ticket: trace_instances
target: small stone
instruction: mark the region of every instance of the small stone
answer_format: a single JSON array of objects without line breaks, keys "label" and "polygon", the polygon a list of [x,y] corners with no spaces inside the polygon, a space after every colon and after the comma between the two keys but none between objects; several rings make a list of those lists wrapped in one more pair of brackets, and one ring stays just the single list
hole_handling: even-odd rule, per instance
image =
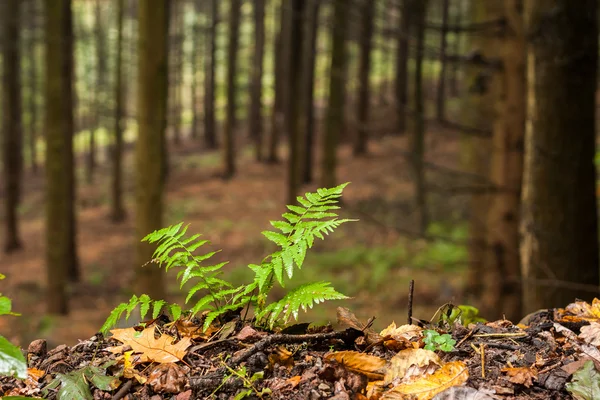
[{"label": "small stone", "polygon": [[324,392],[331,392],[331,390],[330,386],[324,383],[320,383],[318,386],[318,389]]},{"label": "small stone", "polygon": [[42,357],[46,355],[47,353],[47,344],[46,340],[42,339],[38,339],[31,342],[28,347],[28,353],[31,354]]},{"label": "small stone", "polygon": [[319,392],[313,389],[312,389],[309,396],[309,400],[318,400],[322,398],[322,397],[319,393]]},{"label": "small stone", "polygon": [[190,400],[192,395],[192,391],[191,390],[187,390],[187,391],[180,393],[176,396],[176,400]]}]

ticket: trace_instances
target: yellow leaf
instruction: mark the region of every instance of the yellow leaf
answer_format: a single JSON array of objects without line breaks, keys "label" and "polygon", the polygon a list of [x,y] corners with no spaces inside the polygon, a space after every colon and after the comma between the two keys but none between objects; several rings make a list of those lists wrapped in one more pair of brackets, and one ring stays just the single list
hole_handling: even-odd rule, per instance
[{"label": "yellow leaf", "polygon": [[384,377],[387,361],[378,357],[365,354],[353,351],[342,351],[340,352],[331,353],[325,356],[325,360],[330,361],[335,361],[342,365],[348,370],[362,374],[366,376],[371,380],[380,380]]},{"label": "yellow leaf", "polygon": [[404,383],[408,381],[415,376],[429,375],[435,371],[442,363],[436,353],[432,351],[423,349],[407,349],[399,352],[391,359],[384,378],[384,385]]},{"label": "yellow leaf", "polygon": [[293,369],[294,363],[293,354],[283,346],[278,346],[274,352],[270,354],[268,358],[271,366],[278,364],[284,366],[289,370]]},{"label": "yellow leaf", "polygon": [[[186,354],[185,350],[191,345],[191,339],[186,337],[174,344],[175,338],[169,335],[163,334],[157,340],[155,337],[155,326],[145,329],[140,334],[132,328],[112,330],[113,338],[123,343],[130,346],[134,353],[140,353],[140,358],[139,362],[147,362],[170,363],[180,361]],[[120,353],[124,346],[118,346],[108,349],[114,353]]]},{"label": "yellow leaf", "polygon": [[123,356],[124,362],[124,366],[123,377],[127,379],[135,378],[140,384],[146,383],[146,378],[138,374],[134,367],[134,362],[133,351],[126,351]]},{"label": "yellow leaf", "polygon": [[588,321],[600,321],[600,299],[594,298],[591,305],[584,301],[578,301],[570,304],[563,309],[559,309],[555,310],[555,315],[557,322],[564,321],[580,322],[581,320]]},{"label": "yellow leaf", "polygon": [[409,383],[400,384],[384,394],[381,398],[382,400],[405,399],[409,398],[412,400],[430,400],[437,394],[453,386],[459,386],[468,380],[468,370],[465,364],[460,361],[456,361],[445,364],[434,373],[428,376],[413,381]]}]

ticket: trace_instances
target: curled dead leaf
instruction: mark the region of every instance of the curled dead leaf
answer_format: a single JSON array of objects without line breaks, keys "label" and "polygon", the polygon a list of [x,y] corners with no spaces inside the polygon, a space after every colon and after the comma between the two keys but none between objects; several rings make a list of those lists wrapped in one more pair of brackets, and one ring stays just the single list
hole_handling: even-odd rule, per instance
[{"label": "curled dead leaf", "polygon": [[381,380],[384,378],[387,361],[378,357],[353,351],[342,351],[340,352],[330,353],[325,356],[325,361],[335,361],[343,366],[350,371],[362,374],[366,376],[371,380]]},{"label": "curled dead leaf", "polygon": [[504,368],[500,371],[506,373],[509,377],[509,381],[516,384],[521,384],[528,388],[533,385],[533,380],[537,379],[538,373],[536,369],[532,367],[519,367],[517,368]]},{"label": "curled dead leaf", "polygon": [[160,364],[154,367],[149,374],[148,383],[156,393],[169,393],[173,394],[183,392],[185,386],[187,382],[187,374],[184,368],[174,363],[168,363],[164,364]]}]

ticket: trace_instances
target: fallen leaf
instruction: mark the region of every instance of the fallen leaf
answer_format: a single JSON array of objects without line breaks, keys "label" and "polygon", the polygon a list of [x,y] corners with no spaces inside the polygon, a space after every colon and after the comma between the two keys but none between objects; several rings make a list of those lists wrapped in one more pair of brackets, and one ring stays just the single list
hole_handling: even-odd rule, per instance
[{"label": "fallen leaf", "polygon": [[598,347],[600,346],[600,323],[596,322],[591,322],[590,325],[584,326],[580,328],[580,334],[577,336],[582,339],[586,343]]},{"label": "fallen leaf", "polygon": [[182,392],[187,382],[187,375],[185,370],[179,365],[172,363],[167,363],[163,364],[160,364],[154,367],[150,373],[147,382],[151,387],[154,392],[161,393],[169,393],[173,394]]},{"label": "fallen leaf", "polygon": [[595,297],[591,304],[584,301],[578,301],[570,304],[563,309],[555,309],[555,320],[562,321],[578,322],[585,321],[600,321],[600,300]]},{"label": "fallen leaf", "polygon": [[595,400],[600,399],[600,375],[597,370],[596,370],[592,361],[587,361],[582,368],[573,374],[571,383],[566,383],[566,389],[576,400]]},{"label": "fallen leaf", "polygon": [[373,329],[368,326],[368,324],[364,324],[358,320],[354,314],[347,308],[341,307],[337,307],[337,323],[344,327],[348,327],[364,332],[366,337],[365,341],[368,346],[375,343],[380,343],[382,339],[380,335],[376,333]]},{"label": "fallen leaf", "polygon": [[210,338],[218,329],[213,326],[209,326],[206,332],[202,332],[202,327],[188,319],[179,319],[174,324],[178,332],[181,337],[188,337],[191,339],[202,339],[206,340]]},{"label": "fallen leaf", "polygon": [[533,380],[535,379],[537,380],[538,373],[536,369],[531,367],[519,367],[515,368],[504,368],[500,371],[506,373],[509,377],[509,381],[513,383],[523,385],[528,388],[533,385]]},{"label": "fallen leaf", "polygon": [[441,361],[435,352],[423,349],[407,349],[399,352],[390,360],[384,379],[384,385],[389,385],[391,384],[395,386],[401,383],[405,383],[415,376],[430,375],[441,366]]},{"label": "fallen leaf", "polygon": [[297,375],[287,379],[286,383],[291,386],[289,387],[292,389],[294,389],[299,384],[302,378],[301,376]]},{"label": "fallen leaf", "polygon": [[406,383],[400,384],[384,394],[381,399],[391,400],[396,399],[396,400],[409,398],[412,400],[430,400],[437,394],[453,386],[458,386],[466,382],[469,376],[467,367],[462,361],[454,361],[444,365],[431,375]]},{"label": "fallen leaf", "polygon": [[378,357],[353,351],[342,351],[340,352],[330,353],[325,356],[325,360],[330,361],[335,361],[342,365],[348,370],[365,375],[371,380],[381,380],[384,378],[387,361]]},{"label": "fallen leaf", "polygon": [[[144,329],[140,334],[132,328],[111,330],[113,338],[129,346],[136,353],[140,353],[140,358],[139,362],[147,362],[170,363],[182,360],[186,353],[185,351],[191,344],[190,338],[185,337],[174,344],[175,338],[166,334],[162,334],[157,340],[155,337],[156,326]],[[123,346],[117,346],[109,349],[112,353],[118,353],[122,352]]]},{"label": "fallen leaf", "polygon": [[397,327],[394,321],[390,325],[379,333],[384,341],[384,346],[392,350],[397,351],[404,349],[413,347],[415,342],[410,341],[414,339],[418,339],[422,337],[422,328],[416,325],[408,325],[408,324]]},{"label": "fallen leaf", "polygon": [[278,364],[284,366],[290,370],[294,365],[293,354],[283,346],[278,346],[273,353],[270,354],[268,358],[271,366],[277,365]]},{"label": "fallen leaf", "polygon": [[45,375],[45,371],[34,368],[28,368],[27,371],[27,378],[25,382],[27,387],[34,388],[38,386],[38,382],[40,378],[41,378]]},{"label": "fallen leaf", "polygon": [[123,354],[124,364],[123,377],[127,379],[131,379],[133,378],[137,380],[141,384],[146,384],[147,378],[139,374],[134,368],[136,362],[135,358],[139,356],[133,356],[133,351],[127,351]]}]

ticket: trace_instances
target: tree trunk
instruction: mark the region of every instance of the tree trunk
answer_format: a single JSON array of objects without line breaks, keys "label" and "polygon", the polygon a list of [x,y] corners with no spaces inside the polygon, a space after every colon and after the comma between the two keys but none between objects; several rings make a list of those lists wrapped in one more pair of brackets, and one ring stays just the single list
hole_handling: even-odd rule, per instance
[{"label": "tree trunk", "polygon": [[301,69],[302,65],[302,52],[297,50],[302,49],[303,43],[303,20],[305,4],[305,0],[292,0],[290,4],[291,10],[290,32],[288,45],[290,49],[296,49],[296,51],[289,51],[289,70],[287,76],[288,80],[289,98],[288,107],[285,118],[289,135],[288,185],[287,204],[295,204],[301,180],[301,156],[303,153],[302,148],[304,144],[302,133],[303,133],[302,118],[302,86],[304,82],[304,75],[307,73]]},{"label": "tree trunk", "polygon": [[414,25],[416,36],[415,69],[414,84],[414,114],[413,131],[410,140],[410,144],[411,164],[414,182],[415,198],[415,203],[417,214],[417,224],[422,235],[426,233],[428,224],[428,214],[426,200],[426,192],[424,163],[425,153],[425,116],[423,86],[423,65],[425,38],[425,25],[427,6],[427,0],[421,0],[414,3],[413,13],[415,21]]},{"label": "tree trunk", "polygon": [[113,222],[122,222],[125,218],[125,212],[122,195],[122,164],[123,142],[123,130],[122,123],[124,96],[124,83],[122,78],[123,52],[123,28],[124,0],[117,0],[117,39],[115,67],[115,133],[114,144],[112,154],[112,164],[111,207],[111,218]]},{"label": "tree trunk", "polygon": [[202,49],[198,47],[203,46],[202,36],[200,35],[201,27],[199,23],[199,15],[202,11],[203,3],[199,0],[192,0],[191,8],[192,8],[194,16],[194,20],[191,31],[192,46],[190,54],[191,79],[190,90],[190,97],[192,116],[191,130],[190,135],[192,139],[197,139],[198,133],[198,121],[200,117],[198,107],[198,77],[199,73],[198,62],[198,54],[202,54]]},{"label": "tree trunk", "polygon": [[72,144],[73,130],[72,85],[72,73],[73,69],[71,0],[45,0],[46,28],[46,54],[52,54],[52,57],[46,57],[45,93],[46,99],[45,125],[46,129],[46,247],[48,290],[47,306],[49,314],[67,314],[69,309],[66,291],[67,278],[75,279],[72,274],[78,272],[74,250],[75,237],[73,148]]},{"label": "tree trunk", "polygon": [[[168,0],[139,0],[138,8],[138,121],[139,129],[136,147],[136,235],[138,239],[155,230],[162,228],[163,222],[164,152],[167,117],[168,49],[169,28],[168,30],[169,17]],[[138,293],[146,293],[155,299],[163,299],[165,293],[162,269],[154,267],[142,267],[151,259],[155,247],[145,242],[137,242],[135,285]]]},{"label": "tree trunk", "polygon": [[208,149],[214,149],[218,148],[215,121],[215,112],[216,64],[216,43],[217,29],[219,21],[219,0],[210,0],[211,16],[211,22],[210,29],[206,31],[208,36],[206,40],[207,45],[205,83],[204,110],[204,138],[205,144]]},{"label": "tree trunk", "polygon": [[18,209],[21,195],[22,153],[21,91],[20,60],[20,0],[7,0],[3,6],[4,10],[3,43],[3,85],[4,93],[2,97],[4,101],[3,112],[4,125],[3,146],[4,151],[3,164],[3,172],[6,192],[5,207],[5,235],[4,252],[9,253],[22,247],[19,231],[18,220]]},{"label": "tree trunk", "polygon": [[182,105],[183,67],[183,25],[183,4],[182,0],[171,2],[170,7],[172,7],[171,12],[172,24],[172,38],[171,42],[172,48],[170,52],[171,56],[172,67],[171,78],[169,86],[171,90],[170,100],[171,104],[171,110],[170,114],[171,120],[171,126],[173,134],[173,142],[176,146],[181,144],[181,123]]},{"label": "tree trunk", "polygon": [[318,24],[320,0],[309,0],[305,12],[305,39],[303,43],[303,48],[302,67],[304,80],[303,83],[304,91],[302,95],[303,99],[303,106],[302,121],[305,141],[304,146],[304,156],[302,172],[302,182],[306,184],[311,183],[313,178],[313,160],[314,138],[315,134],[314,129],[314,85],[315,75],[316,47],[318,31]]},{"label": "tree trunk", "polygon": [[347,30],[347,3],[343,0],[334,0],[333,6],[334,8],[332,36],[331,63],[330,71],[329,94],[326,121],[322,144],[321,187],[334,187],[336,184],[336,167],[337,163],[336,151],[340,133],[344,127],[345,78],[345,67],[346,57],[345,38]]},{"label": "tree trunk", "polygon": [[224,166],[223,179],[231,179],[236,173],[235,131],[236,127],[237,95],[237,83],[236,79],[239,41],[239,32],[241,0],[230,0],[229,31],[227,58],[227,86],[226,119],[224,133]]},{"label": "tree trunk", "polygon": [[436,100],[436,115],[438,121],[445,121],[445,109],[446,87],[446,65],[447,39],[449,16],[449,0],[442,0],[442,28],[440,34],[440,56],[439,54],[440,70],[438,80]]},{"label": "tree trunk", "polygon": [[358,124],[357,135],[354,145],[354,155],[363,155],[367,153],[368,128],[369,124],[370,90],[370,79],[371,57],[373,26],[373,22],[374,4],[372,0],[362,0],[361,6],[362,22],[362,30],[360,40],[360,52],[359,83],[359,97],[357,105]]},{"label": "tree trunk", "polygon": [[105,34],[103,24],[103,13],[101,0],[96,0],[95,9],[95,30],[94,30],[96,46],[96,70],[95,101],[95,122],[94,126],[90,127],[89,136],[89,143],[87,165],[87,179],[88,183],[92,183],[94,179],[94,175],[97,163],[96,158],[96,146],[95,137],[96,131],[104,126],[102,122],[104,118],[104,112],[107,108],[107,103],[104,96],[106,84],[107,65],[106,56]]},{"label": "tree trunk", "polygon": [[[454,62],[451,66],[451,72],[449,82],[449,93],[452,98],[458,96],[458,71],[460,66],[459,63]],[[456,4],[457,9],[453,23],[454,27],[460,27],[463,21],[464,0],[454,0]],[[456,31],[453,34],[454,39],[453,43],[453,47],[452,51],[453,55],[460,55],[462,39],[463,33]]]},{"label": "tree trunk", "polygon": [[29,114],[27,129],[28,145],[31,167],[33,172],[37,173],[39,164],[37,148],[38,122],[38,104],[37,100],[38,96],[38,59],[36,50],[38,41],[37,35],[38,29],[36,19],[38,12],[37,0],[29,0],[24,4],[28,5],[26,13],[31,17],[28,18],[29,24],[29,30],[25,48],[26,56],[28,58],[27,67],[27,76],[29,87],[29,94],[27,97],[27,106]]},{"label": "tree trunk", "polygon": [[406,129],[406,114],[408,103],[408,70],[409,48],[409,41],[411,18],[413,17],[411,12],[414,1],[418,2],[421,0],[402,0],[402,6],[399,24],[396,67],[395,92],[395,102],[397,110],[397,126],[398,134],[404,133]]},{"label": "tree trunk", "polygon": [[595,155],[595,97],[597,77],[598,29],[597,13],[598,5],[596,0],[527,0],[525,6],[529,44],[527,55],[528,101],[528,119],[526,124],[521,227],[522,240],[521,245],[524,313],[541,308],[563,306],[578,298],[590,300],[598,296],[599,272]]},{"label": "tree trunk", "polygon": [[265,0],[253,0],[254,34],[254,51],[251,78],[250,99],[251,103],[249,113],[249,124],[250,134],[254,141],[255,145],[255,159],[260,162],[262,160],[263,122],[262,110],[263,106],[262,101],[262,90],[263,64],[265,41]]},{"label": "tree trunk", "polygon": [[484,268],[482,297],[480,310],[486,318],[497,319],[504,316],[513,321],[521,319],[521,291],[518,223],[519,225],[521,183],[523,170],[523,141],[525,126],[526,103],[525,66],[525,41],[522,12],[519,6],[520,0],[505,0],[505,13],[507,24],[502,49],[503,70],[498,87],[495,91],[498,116],[494,124],[491,152],[491,168],[490,175],[491,183],[500,191],[491,196],[487,221],[486,253]]}]

